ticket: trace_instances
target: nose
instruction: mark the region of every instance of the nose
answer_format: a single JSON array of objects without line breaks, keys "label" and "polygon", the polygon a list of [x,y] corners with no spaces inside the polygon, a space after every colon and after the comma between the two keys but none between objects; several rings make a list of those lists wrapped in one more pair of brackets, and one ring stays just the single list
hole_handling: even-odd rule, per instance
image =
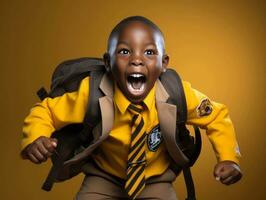
[{"label": "nose", "polygon": [[143,65],[143,60],[141,56],[142,55],[136,54],[138,53],[133,53],[131,56],[131,62],[130,60],[131,65],[136,66]]}]

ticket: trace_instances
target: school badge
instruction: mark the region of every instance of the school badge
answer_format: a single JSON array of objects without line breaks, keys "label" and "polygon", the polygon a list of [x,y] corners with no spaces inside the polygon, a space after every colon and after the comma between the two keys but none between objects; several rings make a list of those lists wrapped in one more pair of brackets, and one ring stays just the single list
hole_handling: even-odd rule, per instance
[{"label": "school badge", "polygon": [[162,141],[162,134],[161,134],[159,125],[158,125],[152,129],[148,135],[148,137],[147,141],[149,150],[155,152],[159,147]]},{"label": "school badge", "polygon": [[200,117],[209,115],[210,113],[211,115],[212,109],[213,111],[212,105],[209,99],[205,98],[206,99],[203,99],[198,107],[197,106],[196,112],[197,110],[197,115]]}]

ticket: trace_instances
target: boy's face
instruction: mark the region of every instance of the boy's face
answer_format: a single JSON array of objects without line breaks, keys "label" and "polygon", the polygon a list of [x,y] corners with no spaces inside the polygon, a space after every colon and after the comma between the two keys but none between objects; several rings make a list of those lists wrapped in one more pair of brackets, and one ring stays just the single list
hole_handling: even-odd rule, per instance
[{"label": "boy's face", "polygon": [[132,22],[126,26],[114,40],[118,40],[110,42],[115,46],[111,47],[115,50],[108,56],[106,53],[104,57],[107,67],[112,74],[119,87],[124,94],[131,102],[136,103],[140,103],[147,95],[154,85],[156,80],[165,69],[168,63],[169,59],[167,55],[163,55],[163,47],[162,40],[161,36],[150,27],[140,22]]}]

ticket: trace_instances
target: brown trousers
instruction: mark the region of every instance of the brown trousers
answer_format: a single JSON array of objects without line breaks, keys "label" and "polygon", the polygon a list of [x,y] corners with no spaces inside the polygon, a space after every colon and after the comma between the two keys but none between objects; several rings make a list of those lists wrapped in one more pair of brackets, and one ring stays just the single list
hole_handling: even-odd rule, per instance
[{"label": "brown trousers", "polygon": [[[103,199],[116,200],[114,199],[124,200],[128,199],[127,195],[123,188],[123,180],[119,180],[119,179],[111,175],[106,173],[93,164],[89,163],[84,166],[83,170],[86,175],[79,191],[74,199],[75,200],[105,200]],[[150,178],[146,181],[146,185],[144,189],[140,194],[137,200],[151,200],[155,199],[160,200],[177,200],[176,194],[174,189],[172,183],[175,180],[176,176],[169,168],[162,175]]]}]

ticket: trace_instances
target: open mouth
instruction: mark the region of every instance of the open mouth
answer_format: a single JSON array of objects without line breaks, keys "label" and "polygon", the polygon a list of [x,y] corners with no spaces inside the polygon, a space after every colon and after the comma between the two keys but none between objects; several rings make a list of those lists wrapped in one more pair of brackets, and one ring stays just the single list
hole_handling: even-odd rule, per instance
[{"label": "open mouth", "polygon": [[145,75],[138,73],[133,73],[129,75],[128,74],[127,80],[128,88],[131,93],[136,95],[142,93],[144,91],[145,87],[146,79]]}]

